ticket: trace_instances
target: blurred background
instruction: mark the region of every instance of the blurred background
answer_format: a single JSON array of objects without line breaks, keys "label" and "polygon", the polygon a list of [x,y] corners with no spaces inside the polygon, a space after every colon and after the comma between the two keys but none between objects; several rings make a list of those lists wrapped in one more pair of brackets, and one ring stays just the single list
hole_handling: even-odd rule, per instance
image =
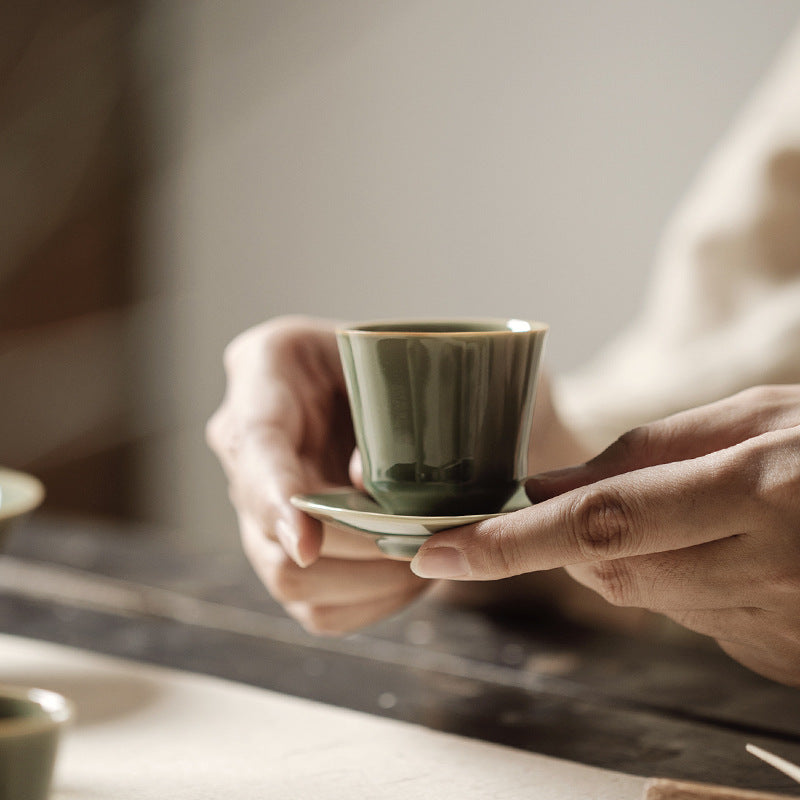
[{"label": "blurred background", "polygon": [[797,0],[379,0],[205,0],[165,3],[104,0],[43,1],[0,8],[0,464],[33,472],[47,483],[49,510],[121,517],[180,529],[203,540],[237,538],[221,470],[204,444],[203,426],[224,392],[221,351],[234,334],[271,316],[297,312],[347,319],[393,316],[490,315],[537,318],[551,323],[548,364],[556,373],[575,368],[635,314],[664,223],[716,141],[722,135],[800,17]]}]

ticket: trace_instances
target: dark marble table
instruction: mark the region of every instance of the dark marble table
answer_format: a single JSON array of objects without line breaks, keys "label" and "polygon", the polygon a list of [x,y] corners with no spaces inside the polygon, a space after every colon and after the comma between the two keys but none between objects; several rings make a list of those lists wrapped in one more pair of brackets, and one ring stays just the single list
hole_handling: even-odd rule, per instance
[{"label": "dark marble table", "polygon": [[16,526],[0,560],[0,631],[216,676],[523,749],[639,775],[687,779],[799,794],[798,785],[744,752],[749,741],[800,763],[800,691],[777,685],[747,671],[700,638],[679,641],[612,633],[565,620],[551,610],[530,608],[524,614],[461,608],[434,598],[422,599],[400,615],[358,634],[341,639],[312,637],[285,616],[257,580],[232,537],[216,546],[199,546],[188,537],[121,523],[34,516]]}]

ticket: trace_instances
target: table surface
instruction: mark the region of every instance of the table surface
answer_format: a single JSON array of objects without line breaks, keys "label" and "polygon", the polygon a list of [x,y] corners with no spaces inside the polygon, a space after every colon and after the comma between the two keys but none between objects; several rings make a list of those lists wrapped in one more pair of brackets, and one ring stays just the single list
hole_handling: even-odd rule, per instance
[{"label": "table surface", "polygon": [[52,800],[195,800],[199,798],[294,800],[408,800],[462,800],[466,797],[488,797],[501,800],[530,796],[533,786],[537,800],[640,800],[644,789],[643,779],[391,720],[210,677],[110,657],[60,645],[0,634],[0,677],[4,681],[31,682],[67,695],[74,701],[75,717],[62,736],[51,794]]},{"label": "table surface", "polygon": [[216,546],[198,547],[189,537],[122,523],[35,515],[16,525],[0,559],[0,631],[214,676],[488,742],[635,775],[677,778],[797,794],[797,784],[744,752],[749,741],[800,763],[800,692],[757,677],[702,640],[634,636],[600,630],[561,618],[551,609],[528,608],[523,616],[454,607],[434,598],[420,600],[403,613],[356,635],[337,639],[310,636],[285,616],[258,581],[232,538]]}]

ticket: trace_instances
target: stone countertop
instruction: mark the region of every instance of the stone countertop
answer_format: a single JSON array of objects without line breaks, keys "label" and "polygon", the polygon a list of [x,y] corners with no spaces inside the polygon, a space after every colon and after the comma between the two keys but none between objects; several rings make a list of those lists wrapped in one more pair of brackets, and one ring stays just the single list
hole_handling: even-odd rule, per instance
[{"label": "stone countertop", "polygon": [[745,753],[744,745],[751,741],[796,762],[800,761],[800,692],[759,678],[702,641],[636,637],[590,628],[558,617],[551,609],[527,609],[524,615],[458,608],[432,597],[420,600],[403,613],[358,634],[339,639],[311,637],[285,615],[260,584],[233,539],[215,548],[198,548],[189,537],[118,522],[33,516],[17,526],[0,561],[0,631],[216,676],[280,692],[525,750],[638,775],[677,778],[796,793],[796,784]]}]

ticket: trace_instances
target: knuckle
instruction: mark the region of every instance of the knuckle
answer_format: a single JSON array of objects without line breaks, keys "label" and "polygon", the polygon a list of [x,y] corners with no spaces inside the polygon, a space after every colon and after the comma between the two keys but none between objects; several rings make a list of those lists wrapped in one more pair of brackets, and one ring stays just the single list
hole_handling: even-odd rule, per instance
[{"label": "knuckle", "polygon": [[730,509],[736,509],[743,514],[749,514],[750,502],[754,494],[756,482],[756,474],[751,461],[741,449],[736,447],[728,450],[710,454],[704,457],[702,471],[697,474],[692,490],[692,498],[698,498],[695,502],[700,502],[707,497],[712,501],[714,508],[721,512],[724,506]]},{"label": "knuckle", "polygon": [[800,613],[800,560],[795,556],[794,558],[784,559],[776,566],[767,580],[767,584],[773,592],[784,601],[782,605],[788,602],[794,605],[796,611]]},{"label": "knuckle", "polygon": [[274,318],[245,332],[245,336],[243,348],[258,351],[281,351],[287,348],[294,348],[300,336],[308,332],[310,325],[309,319],[299,315],[286,315]]},{"label": "knuckle", "polygon": [[603,561],[623,556],[636,527],[636,515],[630,501],[617,491],[606,487],[589,489],[578,496],[567,516],[566,525],[582,556],[589,561]]},{"label": "knuckle", "polygon": [[228,375],[235,372],[243,354],[249,350],[255,337],[255,329],[251,328],[239,334],[224,347],[223,354],[223,365],[225,370]]},{"label": "knuckle", "polygon": [[786,386],[776,385],[757,385],[759,386],[749,387],[737,393],[734,398],[742,404],[747,406],[756,405],[766,405],[770,406],[783,403],[789,395]]},{"label": "knuckle", "polygon": [[732,397],[729,402],[746,414],[761,422],[765,430],[796,426],[800,421],[800,408],[798,388],[796,385],[777,385],[763,385],[749,388],[742,391]]},{"label": "knuckle", "polygon": [[741,448],[737,458],[731,460],[732,471],[739,472],[746,480],[746,490],[760,503],[762,508],[797,512],[800,486],[800,426],[771,432],[754,438],[746,442]]},{"label": "knuckle", "polygon": [[213,453],[217,456],[228,473],[235,468],[241,450],[243,437],[238,425],[225,406],[221,406],[206,423],[205,430],[206,442]]},{"label": "knuckle", "polygon": [[205,427],[205,435],[206,441],[209,447],[216,452],[223,450],[224,443],[226,439],[227,422],[225,413],[221,406],[208,420]]},{"label": "knuckle", "polygon": [[623,560],[612,560],[606,561],[594,562],[591,566],[595,589],[606,601],[616,606],[629,606],[634,605],[634,594],[635,584],[630,571]]},{"label": "knuckle", "polygon": [[243,366],[268,362],[273,358],[296,353],[308,336],[319,332],[320,328],[311,317],[299,315],[287,315],[277,317],[249,328],[237,335],[224,347],[222,361],[228,378],[235,376],[242,370]]},{"label": "knuckle", "polygon": [[287,340],[291,338],[300,325],[299,319],[291,317],[278,317],[249,328],[240,333],[227,344],[223,352],[223,365],[228,375],[235,374],[242,363],[267,350],[279,349]]},{"label": "knuckle", "polygon": [[760,400],[763,396],[764,386],[752,386],[743,389],[732,395],[731,400],[743,404],[750,404],[751,402]]},{"label": "knuckle", "polygon": [[650,427],[646,425],[642,425],[629,430],[621,435],[609,448],[609,454],[613,451],[616,460],[621,459],[623,463],[630,462],[637,462],[644,458],[646,459],[651,448],[652,434]]}]

